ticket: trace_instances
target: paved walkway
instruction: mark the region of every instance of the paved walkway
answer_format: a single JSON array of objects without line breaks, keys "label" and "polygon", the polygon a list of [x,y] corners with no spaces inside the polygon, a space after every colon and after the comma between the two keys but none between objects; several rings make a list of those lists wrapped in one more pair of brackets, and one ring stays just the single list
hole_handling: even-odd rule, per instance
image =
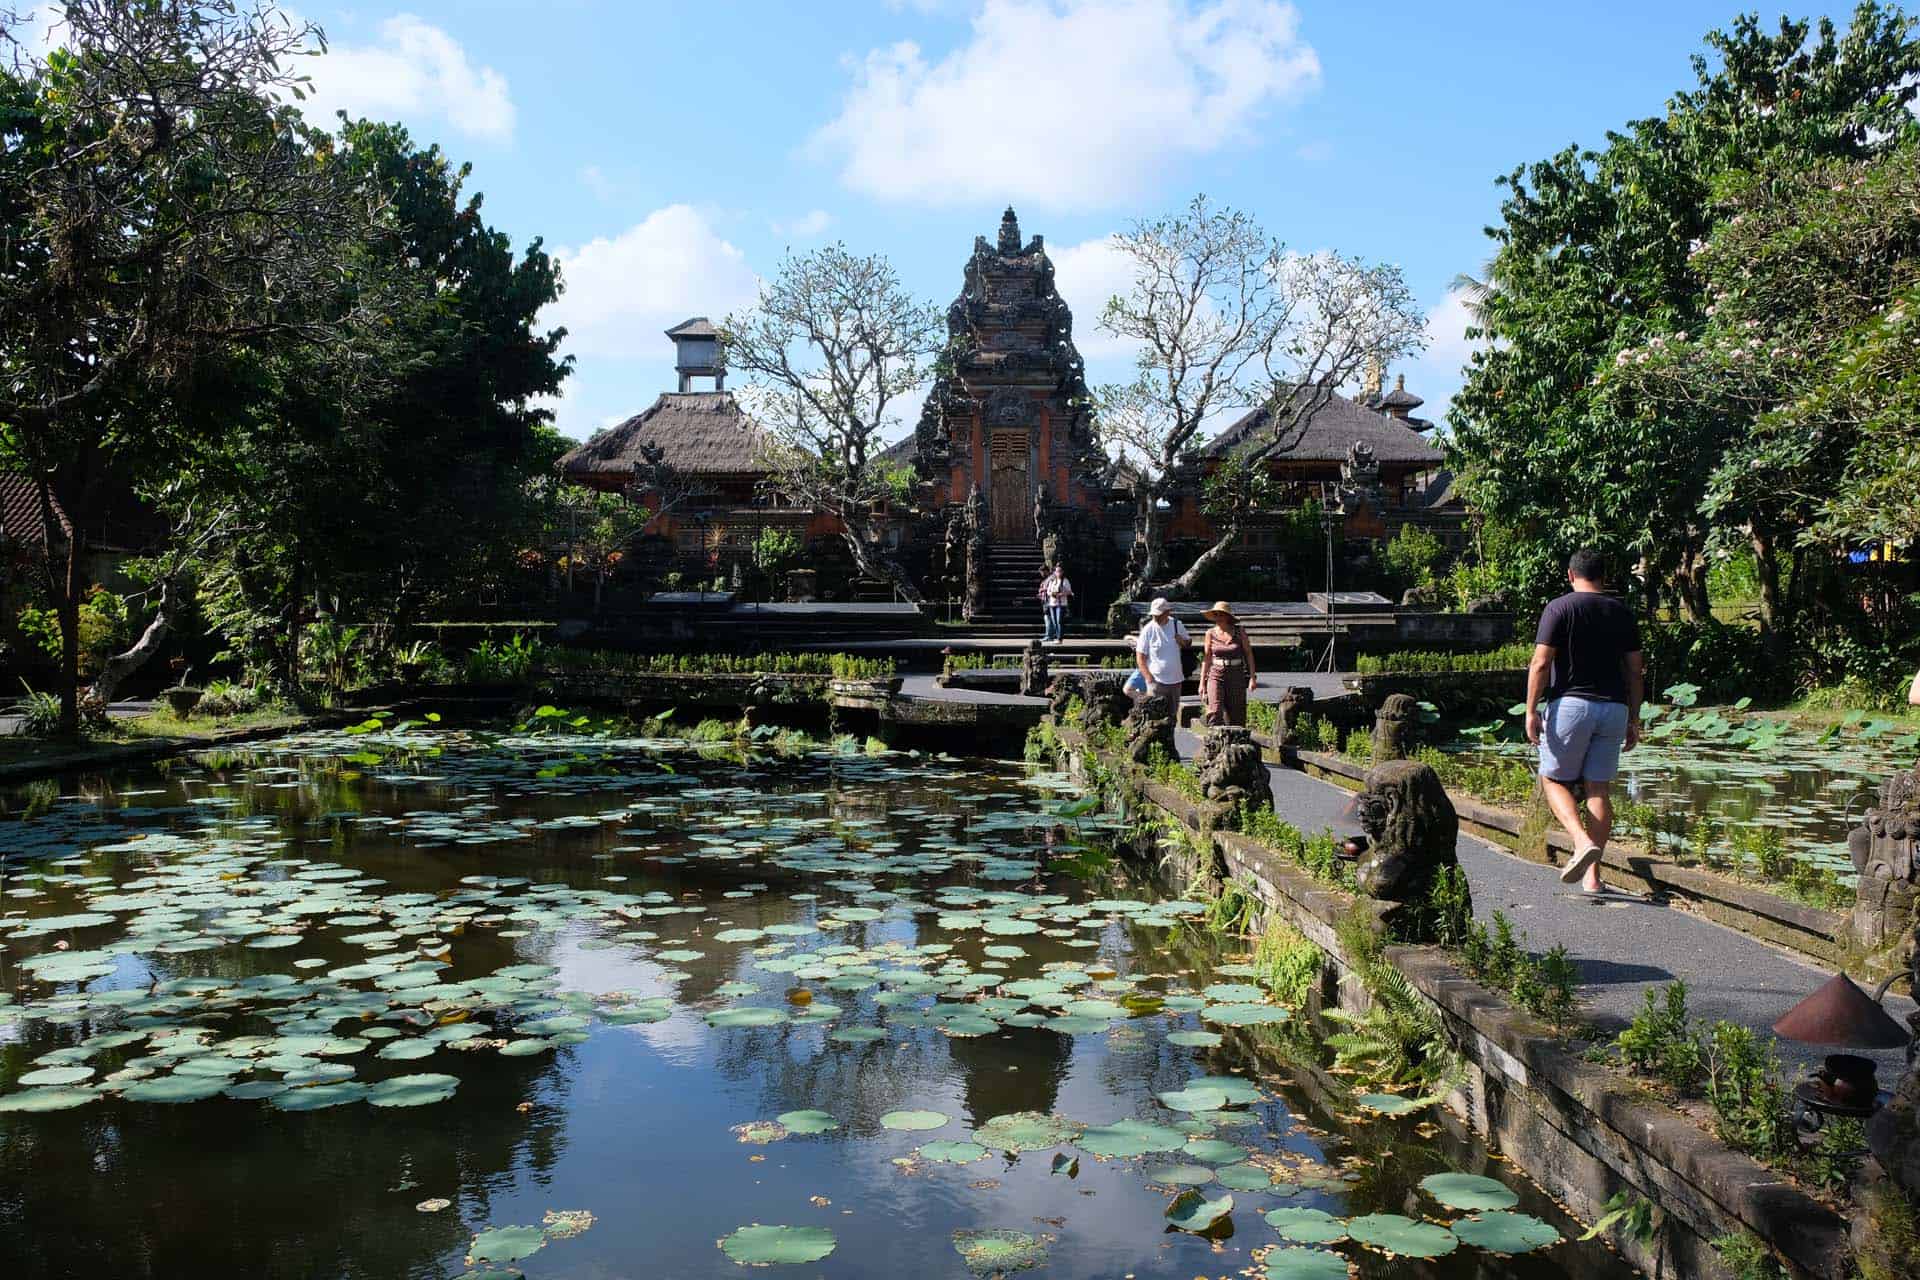
[{"label": "paved walkway", "polygon": [[[1586,1013],[1597,1026],[1610,1033],[1627,1024],[1647,992],[1681,977],[1689,987],[1689,1010],[1698,1018],[1738,1021],[1769,1037],[1774,1020],[1832,976],[1830,972],[1737,931],[1679,910],[1625,895],[1593,901],[1561,884],[1555,869],[1527,861],[1464,833],[1458,844],[1459,861],[1468,874],[1477,918],[1485,920],[1501,909],[1526,936],[1528,949],[1536,953],[1564,943],[1580,971]],[[1342,835],[1358,831],[1349,791],[1296,770],[1269,766],[1277,813],[1288,822],[1312,833],[1327,827]],[[1816,1063],[1831,1049],[1779,1042],[1781,1057],[1797,1069]],[[1902,1050],[1877,1053],[1883,1086],[1897,1079],[1903,1060]],[[1887,1009],[1902,1020],[1914,1008],[1912,1001],[1889,995]],[[1194,733],[1182,729],[1177,742],[1182,755],[1190,758],[1199,745]]]}]

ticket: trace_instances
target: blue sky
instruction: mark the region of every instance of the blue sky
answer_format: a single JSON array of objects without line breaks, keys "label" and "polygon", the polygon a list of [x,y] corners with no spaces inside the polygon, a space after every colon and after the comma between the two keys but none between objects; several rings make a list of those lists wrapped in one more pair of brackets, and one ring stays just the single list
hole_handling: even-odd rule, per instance
[{"label": "blue sky", "polygon": [[1418,4],[1259,0],[709,0],[704,5],[630,0],[421,0],[395,7],[306,2],[298,12],[325,27],[332,51],[311,68],[322,103],[402,122],[472,166],[490,220],[522,243],[537,235],[563,256],[569,290],[551,318],[570,327],[577,368],[556,414],[562,430],[579,437],[643,409],[672,379],[664,329],[689,315],[737,310],[783,254],[835,239],[889,256],[913,290],[942,305],[953,299],[974,235],[992,233],[1007,202],[1053,252],[1094,382],[1124,377],[1126,354],[1094,330],[1100,304],[1125,281],[1103,238],[1132,219],[1176,209],[1197,191],[1249,211],[1296,250],[1333,249],[1400,264],[1430,318],[1431,350],[1399,371],[1438,410],[1458,384],[1464,315],[1447,284],[1486,259],[1499,173],[1657,109],[1690,79],[1687,57],[1738,9],[1716,3]]}]

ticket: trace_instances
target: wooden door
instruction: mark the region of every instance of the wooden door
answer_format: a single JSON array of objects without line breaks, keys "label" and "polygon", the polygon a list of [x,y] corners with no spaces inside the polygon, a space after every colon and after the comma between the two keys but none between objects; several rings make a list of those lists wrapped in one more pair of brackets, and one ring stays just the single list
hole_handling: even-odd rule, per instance
[{"label": "wooden door", "polygon": [[992,536],[998,542],[1027,542],[1032,540],[1032,496],[1029,480],[1029,446],[1027,432],[995,433],[991,439],[990,459],[991,483],[989,496]]}]

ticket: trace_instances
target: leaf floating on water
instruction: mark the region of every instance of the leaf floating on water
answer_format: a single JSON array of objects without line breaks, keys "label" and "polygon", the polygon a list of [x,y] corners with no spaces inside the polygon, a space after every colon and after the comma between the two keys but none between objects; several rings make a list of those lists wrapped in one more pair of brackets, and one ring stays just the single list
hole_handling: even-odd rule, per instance
[{"label": "leaf floating on water", "polygon": [[880,1123],[884,1128],[903,1131],[925,1131],[940,1128],[950,1123],[950,1117],[938,1112],[925,1110],[900,1110],[886,1113],[880,1117]]},{"label": "leaf floating on water", "polygon": [[953,1236],[954,1247],[973,1276],[985,1278],[1039,1267],[1047,1261],[1047,1245],[1051,1239],[1009,1229],[957,1230]]},{"label": "leaf floating on water", "polygon": [[1178,1129],[1127,1118],[1109,1125],[1086,1128],[1073,1139],[1074,1144],[1095,1157],[1124,1158],[1155,1152],[1176,1152],[1186,1147],[1187,1135]]},{"label": "leaf floating on water", "polygon": [[1229,1215],[1234,1206],[1233,1196],[1227,1194],[1216,1200],[1209,1200],[1200,1191],[1189,1189],[1180,1193],[1169,1206],[1165,1215],[1169,1223],[1180,1230],[1204,1234]]},{"label": "leaf floating on water", "polygon": [[1219,1110],[1227,1105],[1228,1099],[1225,1093],[1217,1089],[1203,1087],[1177,1091],[1163,1092],[1157,1095],[1160,1101],[1171,1109],[1184,1112],[1205,1112]]},{"label": "leaf floating on water", "polygon": [[752,1224],[739,1229],[719,1241],[717,1246],[738,1264],[752,1266],[810,1263],[825,1258],[835,1250],[836,1242],[833,1232],[824,1228]]},{"label": "leaf floating on water", "polygon": [[1273,1249],[1265,1257],[1264,1280],[1346,1280],[1350,1273],[1348,1261],[1341,1255],[1321,1249],[1291,1246]]},{"label": "leaf floating on water", "polygon": [[465,1260],[467,1265],[482,1262],[510,1263],[526,1258],[544,1247],[549,1237],[539,1226],[510,1226],[488,1229],[475,1236],[469,1247]]},{"label": "leaf floating on water", "polygon": [[1347,1224],[1348,1235],[1355,1241],[1382,1252],[1404,1257],[1431,1258],[1451,1253],[1458,1247],[1459,1239],[1447,1228],[1433,1223],[1419,1222],[1397,1214],[1369,1214],[1350,1219]]},{"label": "leaf floating on water", "polygon": [[1063,1174],[1070,1178],[1077,1178],[1079,1171],[1079,1163],[1077,1157],[1071,1157],[1064,1153],[1056,1153],[1051,1164],[1050,1172],[1055,1175]]},{"label": "leaf floating on water", "polygon": [[1053,1147],[1074,1141],[1083,1128],[1076,1122],[1064,1117],[1036,1112],[1016,1112],[994,1117],[975,1131],[974,1140],[990,1148],[1010,1154]]},{"label": "leaf floating on water", "polygon": [[925,1144],[917,1149],[915,1154],[923,1159],[938,1163],[968,1164],[986,1157],[989,1153],[986,1148],[975,1143],[966,1141],[937,1140]]},{"label": "leaf floating on water", "polygon": [[400,1108],[434,1104],[452,1097],[459,1084],[457,1077],[443,1074],[414,1074],[389,1078],[374,1085],[367,1091],[367,1100],[371,1106]]},{"label": "leaf floating on water", "polygon": [[0,1096],[0,1112],[42,1113],[75,1108],[96,1101],[100,1095],[95,1090],[68,1086],[42,1086]]},{"label": "leaf floating on water", "polygon": [[1445,1172],[1424,1177],[1420,1183],[1422,1189],[1448,1208],[1470,1212],[1508,1209],[1518,1203],[1518,1196],[1507,1186],[1491,1178],[1459,1172]]},{"label": "leaf floating on water", "polygon": [[777,1116],[778,1123],[794,1134],[813,1135],[839,1129],[839,1122],[829,1113],[818,1110],[795,1110]]},{"label": "leaf floating on water", "polygon": [[596,1219],[592,1212],[584,1210],[548,1210],[543,1214],[542,1227],[549,1239],[558,1240],[572,1239],[582,1234],[593,1226]]},{"label": "leaf floating on water", "polygon": [[736,1135],[737,1141],[744,1144],[765,1145],[780,1141],[789,1136],[789,1130],[782,1124],[770,1121],[754,1121],[732,1127],[730,1131]]},{"label": "leaf floating on water", "polygon": [[764,1027],[786,1023],[790,1016],[782,1009],[757,1006],[736,1006],[711,1012],[706,1015],[706,1021],[714,1027],[723,1028]]},{"label": "leaf floating on water", "polygon": [[1283,1239],[1301,1244],[1334,1244],[1345,1240],[1348,1235],[1345,1223],[1322,1209],[1301,1207],[1290,1207],[1268,1211],[1264,1216],[1266,1222],[1276,1230]]},{"label": "leaf floating on water", "polygon": [[1215,1175],[1221,1184],[1237,1191],[1258,1192],[1270,1189],[1273,1181],[1271,1173],[1261,1166],[1249,1163],[1241,1163],[1220,1168]]},{"label": "leaf floating on water", "polygon": [[444,1198],[431,1198],[415,1204],[416,1211],[423,1213],[435,1213],[443,1211],[451,1206],[451,1200]]},{"label": "leaf floating on water", "polygon": [[1170,1033],[1166,1036],[1167,1043],[1182,1047],[1210,1048],[1219,1046],[1224,1038],[1218,1033],[1201,1030],[1184,1030]]},{"label": "leaf floating on water", "polygon": [[1511,1255],[1529,1252],[1558,1243],[1562,1238],[1560,1232],[1550,1224],[1530,1215],[1495,1211],[1456,1221],[1450,1229],[1462,1243],[1497,1254]]}]

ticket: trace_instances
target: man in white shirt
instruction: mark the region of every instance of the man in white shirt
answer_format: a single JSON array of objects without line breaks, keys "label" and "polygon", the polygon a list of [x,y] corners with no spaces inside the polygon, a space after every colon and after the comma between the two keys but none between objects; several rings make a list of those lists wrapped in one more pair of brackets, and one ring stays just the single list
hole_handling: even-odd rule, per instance
[{"label": "man in white shirt", "polygon": [[1182,654],[1192,641],[1187,628],[1172,616],[1171,607],[1166,598],[1155,598],[1150,607],[1150,616],[1142,626],[1135,647],[1137,668],[1147,683],[1147,696],[1169,695],[1178,703],[1184,679]]}]

